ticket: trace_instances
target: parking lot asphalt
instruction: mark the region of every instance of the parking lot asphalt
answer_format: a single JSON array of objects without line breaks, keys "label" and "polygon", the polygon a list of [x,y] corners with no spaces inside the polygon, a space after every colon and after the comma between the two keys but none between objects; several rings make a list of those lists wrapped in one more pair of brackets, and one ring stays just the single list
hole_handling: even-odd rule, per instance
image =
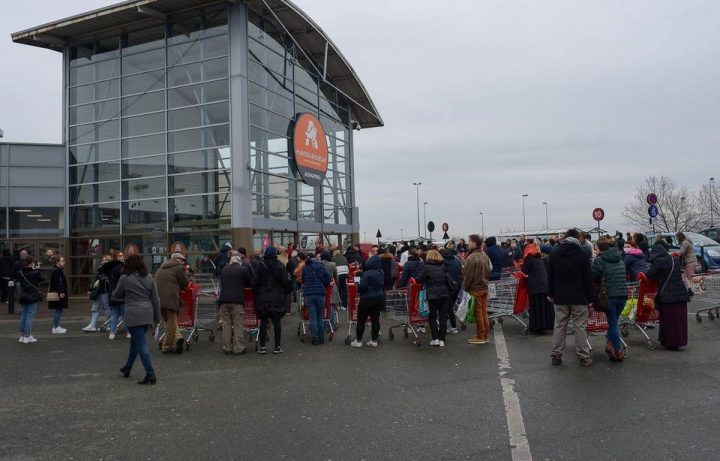
[{"label": "parking lot asphalt", "polygon": [[[417,347],[401,336],[390,342],[387,333],[390,320],[382,319],[383,335],[380,347],[355,349],[343,344],[348,325],[342,324],[333,341],[319,347],[300,342],[296,334],[297,316],[287,316],[283,326],[285,354],[226,356],[221,353],[219,339],[211,343],[206,332],[182,355],[161,355],[155,346],[150,349],[159,380],[156,386],[140,386],[134,383],[144,375],[138,361],[129,380],[119,374],[129,346],[123,335],[111,342],[104,333],[81,333],[87,319],[78,316],[66,318],[67,335],[50,335],[49,318],[39,318],[33,330],[39,342],[27,345],[17,343],[17,320],[5,315],[0,320],[0,428],[0,459],[216,459],[387,460],[522,459],[509,439],[520,416],[532,459],[720,459],[720,439],[717,435],[720,334],[720,322],[690,322],[690,345],[683,351],[647,350],[643,336],[632,330],[628,338],[629,357],[623,364],[609,363],[603,354],[604,338],[592,337],[595,363],[592,368],[580,368],[572,357],[572,336],[563,366],[550,365],[551,335],[522,336],[520,326],[510,319],[495,326],[495,338],[486,346],[466,345],[470,330],[449,337],[445,348]],[[501,373],[513,382],[512,390],[519,400],[520,415],[508,409],[508,392],[502,386],[496,344],[501,333],[510,359]]]}]

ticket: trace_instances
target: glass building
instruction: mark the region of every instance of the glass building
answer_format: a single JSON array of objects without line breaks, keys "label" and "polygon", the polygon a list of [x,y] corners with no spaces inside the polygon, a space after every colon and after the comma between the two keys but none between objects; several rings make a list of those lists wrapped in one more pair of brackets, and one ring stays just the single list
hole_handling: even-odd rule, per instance
[{"label": "glass building", "polygon": [[[62,225],[58,226],[69,261],[72,289],[79,294],[87,288],[100,255],[113,248],[141,252],[154,270],[179,244],[201,271],[226,240],[247,248],[261,249],[271,244],[297,243],[311,249],[318,240],[329,244],[358,240],[359,226],[353,186],[353,131],[384,124],[358,76],[329,38],[308,16],[289,1],[142,0],[129,1],[13,34],[13,41],[63,52],[65,180]],[[311,113],[319,120],[327,141],[327,170],[320,186],[307,185],[298,173],[292,147],[292,129],[297,114]]]}]

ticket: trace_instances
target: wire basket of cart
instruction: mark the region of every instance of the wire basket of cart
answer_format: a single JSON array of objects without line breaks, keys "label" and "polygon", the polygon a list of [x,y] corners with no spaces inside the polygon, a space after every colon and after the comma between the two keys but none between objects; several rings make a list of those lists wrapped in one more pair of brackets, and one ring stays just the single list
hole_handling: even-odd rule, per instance
[{"label": "wire basket of cart", "polygon": [[419,297],[423,285],[412,283],[407,287],[395,290],[388,290],[385,297],[386,317],[390,320],[400,322],[389,327],[388,332],[389,339],[393,340],[395,336],[393,330],[397,328],[402,328],[406,340],[412,333],[414,344],[419,347],[421,344],[418,337],[418,333],[417,329],[418,325],[423,325],[428,320],[420,314],[419,303]]}]

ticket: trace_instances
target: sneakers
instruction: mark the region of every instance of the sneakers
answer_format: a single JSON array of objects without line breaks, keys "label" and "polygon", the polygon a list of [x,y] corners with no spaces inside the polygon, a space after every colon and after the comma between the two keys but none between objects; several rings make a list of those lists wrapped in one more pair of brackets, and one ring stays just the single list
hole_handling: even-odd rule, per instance
[{"label": "sneakers", "polygon": [[443,347],[445,346],[445,342],[442,340],[438,340],[439,342],[439,347]]},{"label": "sneakers", "polygon": [[456,328],[449,328],[447,331],[448,333],[453,334],[458,334],[459,332],[460,331]]},{"label": "sneakers", "polygon": [[473,337],[466,342],[469,344],[487,344],[488,342],[488,340],[486,339],[482,339],[475,337]]},{"label": "sneakers", "polygon": [[586,359],[580,358],[579,360],[581,368],[582,367],[591,367],[593,363],[592,359]]},{"label": "sneakers", "polygon": [[552,365],[556,365],[555,366],[563,364],[562,363],[562,357],[559,355],[555,355],[551,357],[551,359]]},{"label": "sneakers", "polygon": [[284,352],[284,349],[282,347],[278,346],[276,346],[273,351],[274,354],[280,354]]},{"label": "sneakers", "polygon": [[53,327],[52,330],[52,334],[64,334],[68,331],[67,330],[59,326],[57,327]]},{"label": "sneakers", "polygon": [[266,354],[267,352],[267,351],[266,347],[262,346],[258,348],[257,352],[260,354]]},{"label": "sneakers", "polygon": [[36,338],[31,335],[26,337],[26,343],[34,343],[38,341]]},{"label": "sneakers", "polygon": [[353,347],[360,348],[363,346],[362,342],[355,339],[349,344]]},{"label": "sneakers", "polygon": [[376,347],[378,346],[378,342],[377,341],[369,340],[366,344],[366,346],[371,347]]},{"label": "sneakers", "polygon": [[440,340],[438,339],[434,339],[430,341],[429,345],[431,346],[435,346],[439,347],[440,345]]},{"label": "sneakers", "polygon": [[29,338],[25,336],[20,336],[18,342],[21,343],[26,344],[28,343],[27,339]]},{"label": "sneakers", "polygon": [[109,340],[114,340],[115,338],[115,333],[111,332],[108,337]]},{"label": "sneakers", "polygon": [[82,327],[82,331],[87,332],[97,332],[98,330],[94,325],[90,324],[83,328]]}]

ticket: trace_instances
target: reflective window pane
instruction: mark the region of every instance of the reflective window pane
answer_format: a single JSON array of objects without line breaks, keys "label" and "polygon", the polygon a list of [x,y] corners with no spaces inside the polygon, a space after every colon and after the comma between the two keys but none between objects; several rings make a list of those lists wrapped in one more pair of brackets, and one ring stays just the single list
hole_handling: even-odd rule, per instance
[{"label": "reflective window pane", "polygon": [[123,200],[138,200],[153,197],[164,197],[166,194],[166,179],[164,176],[159,178],[145,178],[134,180],[123,181],[123,189],[124,193]]},{"label": "reflective window pane", "polygon": [[150,232],[154,231],[163,232],[166,230],[166,203],[165,199],[155,199],[153,200],[132,201],[124,204],[127,211],[124,216],[123,231],[125,233],[136,231],[143,232]]},{"label": "reflective window pane", "polygon": [[224,149],[215,149],[196,151],[170,155],[168,157],[168,168],[170,174],[183,173],[216,169],[225,169],[230,167],[231,163],[229,147]]},{"label": "reflective window pane", "polygon": [[69,208],[71,226],[72,230],[75,235],[84,234],[89,234],[96,235],[100,233],[120,232],[120,203],[109,203],[107,204],[84,206],[74,206]]},{"label": "reflective window pane", "polygon": [[[269,91],[254,83],[249,82],[249,101],[255,105],[263,107],[288,118],[293,118],[295,114],[294,107],[292,99],[289,99]],[[289,97],[292,98],[292,94],[288,93]]]},{"label": "reflective window pane", "polygon": [[112,120],[93,124],[81,125],[69,128],[68,139],[70,144],[83,144],[98,141],[102,141],[119,138],[119,120]]},{"label": "reflective window pane", "polygon": [[164,67],[165,65],[165,49],[162,48],[154,50],[123,57],[122,61],[123,71],[124,75],[148,71]]},{"label": "reflective window pane", "polygon": [[113,181],[119,179],[120,169],[119,162],[104,162],[102,163],[98,163],[83,165],[75,167],[70,167],[69,172],[70,180],[70,184],[81,184],[97,182]]},{"label": "reflective window pane", "polygon": [[250,116],[251,124],[280,135],[289,135],[289,130],[292,123],[290,119],[283,117],[261,108],[250,104]]},{"label": "reflective window pane", "polygon": [[211,193],[224,192],[229,192],[230,188],[231,176],[229,170],[222,171],[208,172],[170,176],[168,179],[170,190],[170,195],[190,195]]},{"label": "reflective window pane", "polygon": [[92,184],[70,187],[70,204],[85,204],[101,202],[109,202],[118,201],[120,198],[120,182],[104,182],[102,183]]},{"label": "reflective window pane", "polygon": [[83,163],[89,163],[116,159],[120,157],[120,141],[107,141],[109,142],[104,142],[79,146],[69,146],[70,164]]},{"label": "reflective window pane", "polygon": [[189,231],[199,229],[206,229],[229,228],[231,224],[231,213],[230,194],[214,194],[201,196],[170,198],[169,205],[173,219],[171,223],[171,230],[178,231]]},{"label": "reflective window pane", "polygon": [[117,77],[120,75],[120,63],[119,59],[112,59],[112,60],[101,62],[94,64],[70,69],[69,76],[69,84],[72,86],[90,83],[101,80],[105,80]]},{"label": "reflective window pane", "polygon": [[165,130],[165,113],[161,112],[157,113],[133,117],[122,118],[122,133],[123,137],[131,136],[135,136],[153,133],[162,132]]},{"label": "reflective window pane", "polygon": [[[126,55],[130,53],[134,53],[154,48],[163,47],[165,43],[165,25],[159,25],[152,27],[133,31],[126,34],[123,47],[123,54]],[[124,73],[131,73],[131,71],[125,68]]]},{"label": "reflective window pane", "polygon": [[158,91],[155,92],[122,98],[122,112],[124,116],[133,115],[156,111],[164,110],[165,106],[165,91]]},{"label": "reflective window pane", "polygon": [[115,79],[102,82],[70,88],[69,93],[69,104],[71,105],[82,104],[98,100],[108,99],[118,97],[120,85],[118,80]]},{"label": "reflective window pane", "polygon": [[165,155],[158,155],[160,156],[145,157],[130,159],[122,161],[122,173],[123,179],[131,178],[138,178],[150,176],[158,176],[166,174],[165,163]]},{"label": "reflective window pane", "polygon": [[144,156],[163,153],[165,152],[165,136],[163,133],[158,135],[154,135],[125,139],[122,140],[122,157],[131,157]]},{"label": "reflective window pane", "polygon": [[123,95],[143,93],[164,88],[165,84],[165,70],[159,70],[122,78],[122,91]]},{"label": "reflective window pane", "polygon": [[69,108],[69,124],[72,125],[87,123],[99,120],[104,120],[118,117],[120,112],[119,100],[115,99],[96,103],[77,106]]}]

